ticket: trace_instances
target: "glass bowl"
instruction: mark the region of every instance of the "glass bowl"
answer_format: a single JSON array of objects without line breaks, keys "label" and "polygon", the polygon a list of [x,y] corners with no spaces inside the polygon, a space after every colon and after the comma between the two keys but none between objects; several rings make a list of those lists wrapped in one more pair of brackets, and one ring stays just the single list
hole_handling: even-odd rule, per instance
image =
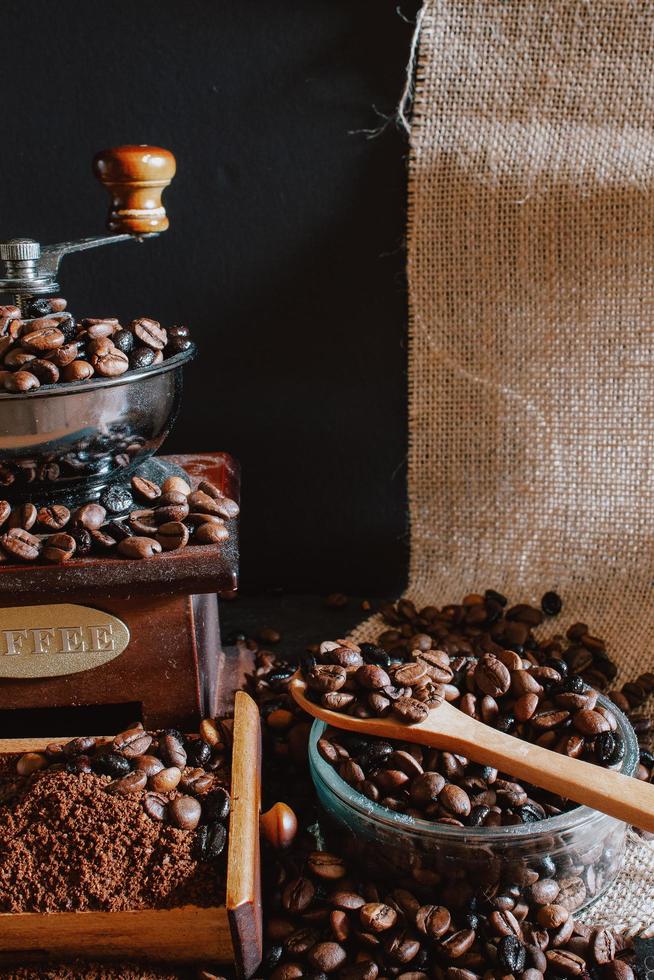
[{"label": "glass bowl", "polygon": [[[533,823],[499,827],[461,828],[399,814],[375,803],[349,785],[320,755],[316,745],[328,726],[317,720],[313,723],[309,743],[309,762],[312,777],[321,806],[337,824],[351,832],[348,849],[358,863],[393,882],[393,887],[407,889],[424,900],[460,909],[474,898],[490,901],[497,908],[513,908],[521,902],[547,904],[540,899],[557,891],[550,881],[557,881],[559,892],[548,899],[567,906],[570,911],[584,909],[601,896],[618,875],[623,861],[627,824],[585,806]],[[613,712],[626,749],[619,771],[634,775],[639,761],[639,745],[627,717],[601,694],[597,700]],[[536,885],[547,879],[548,885]]]}]

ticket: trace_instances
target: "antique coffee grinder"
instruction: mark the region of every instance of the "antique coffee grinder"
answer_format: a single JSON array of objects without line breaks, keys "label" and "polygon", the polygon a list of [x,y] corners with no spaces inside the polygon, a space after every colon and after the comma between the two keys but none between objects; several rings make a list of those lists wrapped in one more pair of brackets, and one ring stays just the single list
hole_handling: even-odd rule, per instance
[{"label": "antique coffee grinder", "polygon": [[[5,553],[0,556],[0,737],[111,732],[137,719],[152,727],[174,725],[188,731],[201,717],[216,714],[221,657],[216,592],[231,593],[237,588],[238,561],[237,520],[227,520],[228,538],[220,543],[190,544],[142,560],[110,554],[75,555],[64,564],[20,561]],[[135,474],[159,486],[175,475],[192,487],[205,480],[228,498],[239,499],[238,470],[233,460],[221,453],[171,457],[155,457],[174,421],[180,405],[183,368],[196,351],[192,345],[157,363],[116,376],[41,385],[36,391],[0,391],[0,499],[13,508],[64,505],[72,512],[81,504],[99,500],[108,487],[128,487]],[[121,146],[96,155],[93,172],[112,194],[106,235],[46,246],[25,237],[0,243],[0,258],[5,266],[0,288],[27,318],[36,298],[59,295],[58,268],[64,255],[110,244],[144,240],[165,231],[169,224],[160,196],[176,172],[172,153],[152,146]]]}]

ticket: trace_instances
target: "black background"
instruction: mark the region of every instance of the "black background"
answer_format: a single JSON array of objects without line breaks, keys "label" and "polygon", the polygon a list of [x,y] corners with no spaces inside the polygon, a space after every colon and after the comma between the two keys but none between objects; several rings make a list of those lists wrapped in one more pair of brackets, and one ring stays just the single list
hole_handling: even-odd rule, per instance
[{"label": "black background", "polygon": [[[68,0],[3,3],[3,101],[5,114],[0,191],[0,237],[27,235],[47,243],[102,232],[107,199],[89,172],[92,155],[101,147],[129,142],[158,144],[174,150],[179,172],[165,199],[172,228],[158,240],[68,257],[60,278],[71,309],[79,315],[155,316],[164,323],[188,322],[202,354],[187,370],[182,413],[166,447],[170,451],[228,450],[241,460],[244,478],[242,532],[243,582],[251,587],[380,594],[398,591],[406,576],[406,320],[403,252],[406,143],[392,122],[373,138],[360,130],[377,130],[393,111],[402,88],[412,26],[397,13],[395,0],[239,0],[238,4],[206,0],[81,3]],[[416,0],[402,0],[402,14],[414,17]]]}]

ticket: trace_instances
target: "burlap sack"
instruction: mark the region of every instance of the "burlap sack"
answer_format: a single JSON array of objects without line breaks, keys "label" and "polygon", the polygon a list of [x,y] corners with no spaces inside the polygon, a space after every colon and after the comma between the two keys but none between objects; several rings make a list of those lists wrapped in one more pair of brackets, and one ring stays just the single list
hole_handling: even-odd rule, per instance
[{"label": "burlap sack", "polygon": [[[449,601],[486,587],[498,588],[516,600],[538,600],[544,590],[555,587],[565,599],[564,624],[581,618],[609,642],[609,651],[620,665],[622,682],[651,667],[654,632],[654,232],[652,207],[654,184],[654,6],[645,0],[427,0],[422,12],[411,128],[408,247],[410,307],[409,399],[410,407],[409,491],[411,523],[410,597],[418,603]],[[654,921],[654,847],[634,837],[624,875],[589,915],[589,921],[608,921],[621,929],[642,930]]]}]

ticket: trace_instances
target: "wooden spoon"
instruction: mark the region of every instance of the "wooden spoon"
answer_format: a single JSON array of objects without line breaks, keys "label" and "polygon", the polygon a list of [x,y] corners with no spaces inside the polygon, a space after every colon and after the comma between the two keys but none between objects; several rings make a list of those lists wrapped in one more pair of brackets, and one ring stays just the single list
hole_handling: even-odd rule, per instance
[{"label": "wooden spoon", "polygon": [[298,671],[290,681],[290,690],[296,702],[304,711],[334,727],[360,734],[426,745],[460,754],[478,763],[491,766],[534,785],[581,804],[589,806],[647,831],[654,832],[654,785],[617,772],[546,749],[497,730],[474,719],[446,702],[431,711],[424,721],[411,725],[404,724],[390,717],[360,719],[323,708],[307,699],[305,683]]}]

